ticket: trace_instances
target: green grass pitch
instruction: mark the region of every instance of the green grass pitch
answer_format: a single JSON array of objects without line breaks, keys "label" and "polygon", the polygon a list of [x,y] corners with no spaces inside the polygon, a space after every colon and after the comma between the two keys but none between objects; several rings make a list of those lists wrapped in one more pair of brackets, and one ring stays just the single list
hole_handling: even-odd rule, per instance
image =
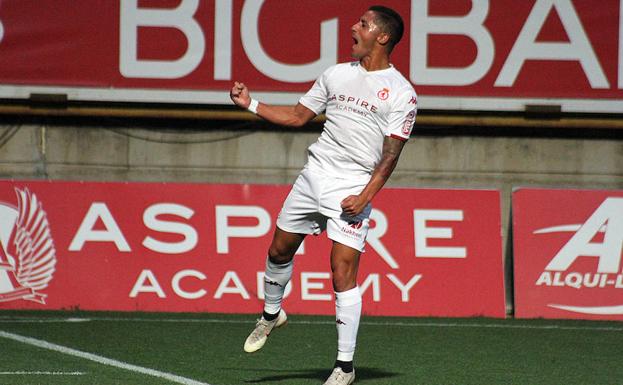
[{"label": "green grass pitch", "polygon": [[[167,384],[208,385],[272,384],[293,385],[322,384],[328,375],[335,357],[336,335],[333,317],[291,315],[287,326],[274,332],[263,350],[252,354],[243,353],[242,344],[255,323],[254,317],[245,315],[122,313],[92,312],[34,312],[0,311],[0,385],[72,385],[76,384],[119,385]],[[409,318],[362,317],[355,363],[358,384],[376,385],[384,384],[423,385],[446,384],[464,385],[527,384],[602,385],[623,383],[623,324],[615,322],[527,320]]]}]

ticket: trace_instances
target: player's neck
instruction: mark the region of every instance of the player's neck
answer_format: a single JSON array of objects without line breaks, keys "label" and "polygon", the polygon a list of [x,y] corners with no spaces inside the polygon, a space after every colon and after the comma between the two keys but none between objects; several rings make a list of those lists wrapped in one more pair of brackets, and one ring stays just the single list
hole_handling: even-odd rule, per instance
[{"label": "player's neck", "polygon": [[383,70],[389,68],[390,66],[389,56],[386,54],[373,54],[371,55],[367,55],[360,59],[360,65],[369,72],[374,71]]}]

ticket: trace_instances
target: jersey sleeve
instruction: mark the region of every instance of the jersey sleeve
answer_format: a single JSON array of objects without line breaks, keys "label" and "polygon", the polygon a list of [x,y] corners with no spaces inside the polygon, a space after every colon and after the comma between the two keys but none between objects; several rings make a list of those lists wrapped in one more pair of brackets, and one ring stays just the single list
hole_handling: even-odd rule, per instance
[{"label": "jersey sleeve", "polygon": [[333,67],[330,67],[318,78],[308,92],[299,99],[299,103],[306,107],[312,111],[317,115],[321,114],[325,111],[328,99],[327,77]]},{"label": "jersey sleeve", "polygon": [[388,124],[386,130],[385,135],[404,141],[408,141],[415,122],[417,111],[417,96],[412,87],[406,87],[400,94],[393,105],[388,117]]}]

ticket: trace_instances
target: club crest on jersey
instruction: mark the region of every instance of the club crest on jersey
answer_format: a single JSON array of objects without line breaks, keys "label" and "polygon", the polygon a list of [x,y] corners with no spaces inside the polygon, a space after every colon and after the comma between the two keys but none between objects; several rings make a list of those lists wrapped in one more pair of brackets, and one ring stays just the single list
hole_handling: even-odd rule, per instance
[{"label": "club crest on jersey", "polygon": [[46,295],[39,292],[47,287],[52,278],[56,263],[56,253],[46,214],[36,196],[27,189],[21,190],[16,188],[17,200],[17,207],[0,201],[0,302],[5,302],[21,299],[45,304]]},{"label": "club crest on jersey", "polygon": [[389,96],[390,89],[384,88],[377,92],[377,97],[382,100],[387,100],[387,99]]}]

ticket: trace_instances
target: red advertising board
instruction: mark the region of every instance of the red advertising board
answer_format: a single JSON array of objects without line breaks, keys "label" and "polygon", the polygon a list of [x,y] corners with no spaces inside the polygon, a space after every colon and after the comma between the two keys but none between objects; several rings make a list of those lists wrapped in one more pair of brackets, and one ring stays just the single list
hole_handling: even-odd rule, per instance
[{"label": "red advertising board", "polygon": [[[228,91],[234,80],[244,81],[259,99],[271,103],[292,104],[328,66],[349,60],[352,43],[350,28],[372,3],[350,0],[318,3],[314,0],[283,1],[279,0],[98,0],[82,1],[60,0],[3,0],[0,9],[0,98],[27,98],[33,93],[65,93],[70,100],[229,104]],[[392,54],[393,64],[415,85],[420,97],[420,108],[464,110],[524,110],[528,104],[560,105],[563,112],[622,112],[623,108],[623,3],[619,0],[602,0],[597,7],[594,0],[470,0],[450,1],[428,0],[384,0],[376,2],[396,9],[405,21],[405,36]]]},{"label": "red advertising board", "polygon": [[623,276],[621,266],[623,243],[623,191],[522,189],[513,192],[513,219],[515,302],[515,316],[522,318],[570,318],[623,320]]},{"label": "red advertising board", "polygon": [[[255,313],[261,310],[265,258],[276,216],[290,186],[129,183],[27,182],[0,181],[0,309],[78,309],[92,310]],[[486,190],[388,189],[382,191],[375,201],[371,228],[359,273],[359,284],[363,292],[365,314],[376,315],[417,316],[482,316],[505,317],[501,246],[499,191]],[[291,313],[334,314],[334,303],[329,262],[330,241],[323,236],[307,238],[295,259],[295,270],[288,290],[285,306]]]}]

